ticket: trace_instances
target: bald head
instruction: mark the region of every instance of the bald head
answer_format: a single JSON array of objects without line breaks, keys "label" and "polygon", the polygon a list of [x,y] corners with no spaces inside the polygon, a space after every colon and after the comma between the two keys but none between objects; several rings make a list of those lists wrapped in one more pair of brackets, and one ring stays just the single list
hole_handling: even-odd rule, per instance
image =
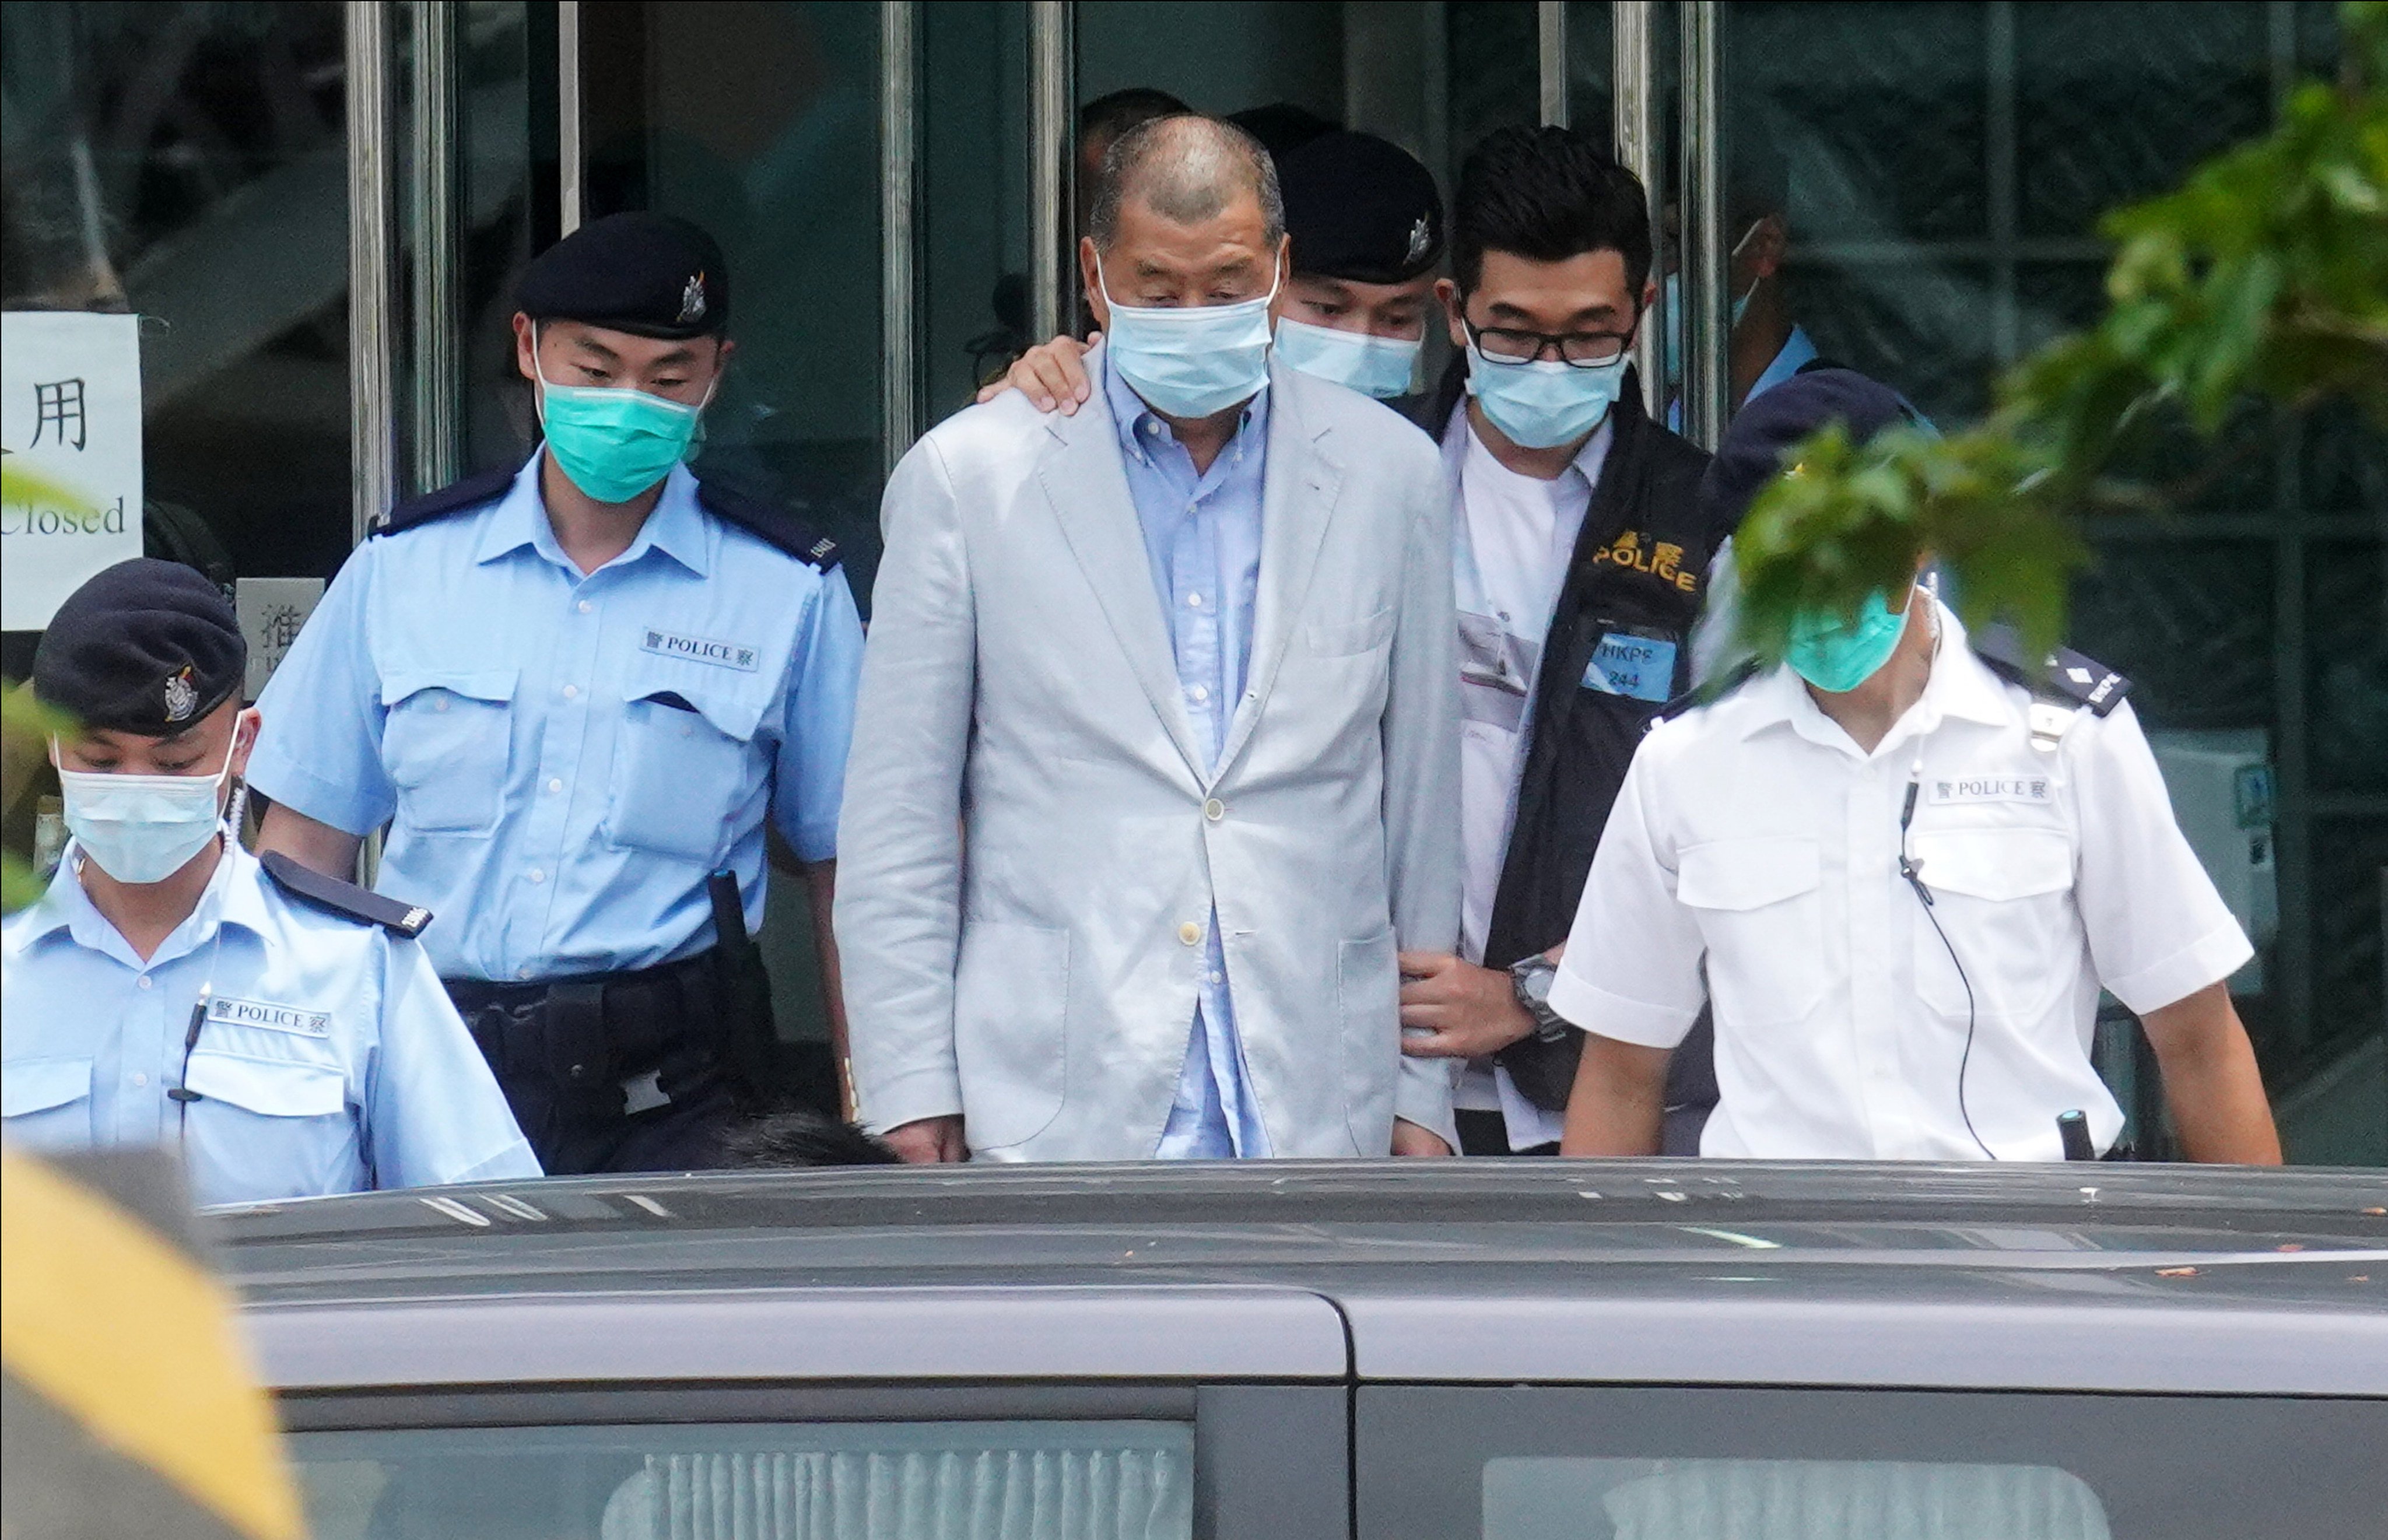
[{"label": "bald head", "polygon": [[1098,248],[1108,252],[1117,240],[1123,206],[1139,204],[1174,223],[1191,225],[1213,220],[1247,195],[1259,206],[1265,242],[1274,247],[1285,232],[1283,205],[1274,165],[1257,140],[1230,123],[1192,114],[1162,118],[1138,125],[1117,138],[1105,157],[1089,229]]}]

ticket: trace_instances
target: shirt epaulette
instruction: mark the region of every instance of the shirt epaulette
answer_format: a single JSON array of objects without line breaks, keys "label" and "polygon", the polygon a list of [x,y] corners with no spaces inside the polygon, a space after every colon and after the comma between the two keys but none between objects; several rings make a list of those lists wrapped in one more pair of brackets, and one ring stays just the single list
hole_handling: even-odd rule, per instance
[{"label": "shirt epaulette", "polygon": [[812,530],[781,508],[770,503],[723,487],[699,481],[698,501],[706,511],[797,559],[825,572],[837,565],[840,558],[837,542]]},{"label": "shirt epaulette", "polygon": [[372,526],[370,535],[375,537],[390,535],[495,501],[507,491],[519,471],[497,469],[472,475],[438,490],[396,504]]},{"label": "shirt epaulette", "polygon": [[2079,652],[2061,646],[2052,649],[2035,668],[2012,628],[1989,625],[1972,634],[1973,650],[1993,672],[2032,693],[2035,698],[2088,708],[2095,716],[2105,718],[2128,695],[2133,685],[2128,678]]},{"label": "shirt epaulette", "polygon": [[406,939],[415,939],[433,918],[428,910],[410,906],[352,884],[314,872],[278,851],[266,851],[260,856],[260,866],[280,889],[312,907],[364,923],[377,925]]}]

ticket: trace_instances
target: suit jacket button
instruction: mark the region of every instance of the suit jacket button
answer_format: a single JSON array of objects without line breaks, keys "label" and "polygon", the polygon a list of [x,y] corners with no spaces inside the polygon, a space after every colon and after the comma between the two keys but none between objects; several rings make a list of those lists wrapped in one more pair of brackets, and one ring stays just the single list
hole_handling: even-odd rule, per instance
[{"label": "suit jacket button", "polygon": [[1203,807],[1204,817],[1210,821],[1216,822],[1224,819],[1226,808],[1223,802],[1215,797],[1206,801]]},{"label": "suit jacket button", "polygon": [[1202,936],[1202,930],[1200,926],[1190,921],[1181,924],[1178,929],[1178,936],[1182,943],[1190,947],[1198,944]]}]

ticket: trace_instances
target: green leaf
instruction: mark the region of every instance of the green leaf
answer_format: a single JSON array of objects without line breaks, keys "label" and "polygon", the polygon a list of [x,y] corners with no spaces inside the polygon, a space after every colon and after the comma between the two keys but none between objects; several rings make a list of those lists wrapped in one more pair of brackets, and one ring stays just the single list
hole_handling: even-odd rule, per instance
[{"label": "green leaf", "polygon": [[[2162,492],[2113,474],[2117,460],[2150,446],[2159,423],[2181,408],[2201,439],[2228,437],[2244,401],[2267,401],[2302,412],[2328,401],[2347,401],[2388,426],[2388,0],[2352,0],[2339,10],[2345,65],[2340,82],[2307,81],[2290,91],[2274,131],[2196,167],[2176,190],[2110,212],[2099,227],[2116,247],[2105,280],[2109,310],[2090,330],[2056,339],[2017,363],[1996,383],[1988,421],[1940,439],[1900,428],[1857,447],[1838,426],[1815,435],[1787,457],[1796,468],[1759,492],[1734,541],[1743,594],[1741,642],[1763,659],[1780,659],[1793,617],[1808,606],[1852,610],[1869,591],[1899,582],[1927,550],[1950,571],[1969,625],[2003,617],[2037,646],[2061,638],[2071,579],[2090,560],[2078,521],[2090,506],[2161,504]],[[2176,466],[2168,485],[2195,485],[2197,466]]]}]

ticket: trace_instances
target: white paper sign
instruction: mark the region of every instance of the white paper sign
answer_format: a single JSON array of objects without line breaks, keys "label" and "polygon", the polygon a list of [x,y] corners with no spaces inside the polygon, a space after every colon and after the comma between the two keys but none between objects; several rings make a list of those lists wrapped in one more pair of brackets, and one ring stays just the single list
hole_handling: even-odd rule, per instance
[{"label": "white paper sign", "polygon": [[254,703],[322,597],[327,586],[323,579],[298,578],[240,578],[235,580],[235,608],[248,645],[245,699]]},{"label": "white paper sign", "polygon": [[29,630],[44,629],[60,603],[92,575],[120,561],[142,554],[143,451],[138,316],[60,312],[11,312],[0,316],[0,630]]}]

